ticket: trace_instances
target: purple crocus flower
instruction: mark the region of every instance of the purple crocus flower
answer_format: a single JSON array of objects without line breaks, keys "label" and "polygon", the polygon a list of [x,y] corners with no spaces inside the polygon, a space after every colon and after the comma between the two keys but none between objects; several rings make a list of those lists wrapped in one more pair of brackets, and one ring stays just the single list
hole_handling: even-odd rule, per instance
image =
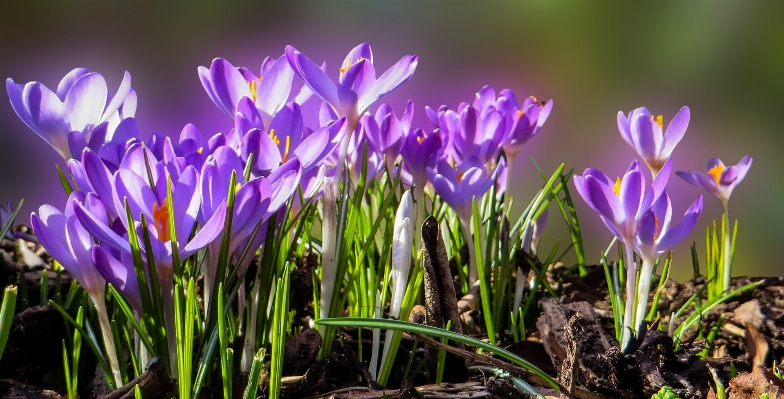
[{"label": "purple crocus flower", "polygon": [[285,105],[290,94],[294,74],[285,57],[281,57],[276,60],[268,58],[264,63],[261,70],[262,75],[258,77],[245,68],[240,69],[236,68],[223,58],[217,58],[212,61],[210,68],[198,67],[199,76],[206,91],[215,104],[225,113],[234,119],[237,108],[237,104],[244,97],[250,98],[260,113],[265,125],[269,123],[275,113]]},{"label": "purple crocus flower", "polygon": [[666,162],[652,183],[651,188],[646,195],[646,183],[638,162],[634,160],[622,179],[619,177],[614,181],[598,170],[589,168],[584,172],[583,176],[574,175],[574,181],[577,191],[591,208],[598,213],[606,226],[625,246],[625,266],[627,271],[626,288],[626,304],[621,346],[625,351],[631,341],[635,309],[637,265],[633,262],[634,240],[639,222],[652,205],[663,193],[671,171],[671,159]]},{"label": "purple crocus flower", "polygon": [[733,190],[745,177],[753,161],[752,157],[747,155],[741,159],[737,165],[726,167],[720,159],[714,158],[709,161],[707,167],[707,173],[703,173],[695,171],[690,173],[680,171],[676,172],[679,177],[694,185],[705,189],[715,195],[722,203],[726,220],[723,235],[724,239],[721,259],[722,258],[724,262],[722,266],[723,270],[720,273],[722,280],[720,280],[721,285],[725,291],[729,289],[731,278],[732,259],[731,248],[730,220],[728,212],[728,202]]},{"label": "purple crocus flower", "polygon": [[640,283],[637,294],[637,307],[632,331],[639,333],[644,320],[651,278],[656,261],[660,256],[686,238],[695,225],[703,205],[703,197],[700,195],[687,211],[681,223],[671,227],[672,208],[670,199],[665,190],[652,205],[650,209],[643,214],[638,223],[637,232],[634,243],[634,247],[642,262],[639,279]]},{"label": "purple crocus flower", "polygon": [[[104,279],[115,287],[130,304],[137,314],[143,314],[142,302],[134,265],[133,260],[130,254],[119,252],[96,245],[91,249],[92,260],[95,265],[96,269]],[[110,252],[115,252],[117,256],[121,257],[120,261]]]},{"label": "purple crocus flower", "polygon": [[[493,162],[498,153],[505,134],[506,124],[503,114],[490,105],[483,108],[477,108],[472,105],[466,105],[459,113],[459,122],[457,130],[445,130],[453,140],[454,154],[459,161],[474,157],[485,163]],[[448,126],[442,126],[442,130],[448,128]]]},{"label": "purple crocus flower", "polygon": [[649,168],[653,176],[657,175],[664,164],[670,157],[673,150],[685,133],[690,119],[690,109],[684,105],[670,122],[663,133],[663,119],[661,115],[655,117],[644,107],[638,108],[625,115],[620,110],[617,117],[618,128],[623,138],[640,156]]},{"label": "purple crocus flower", "polygon": [[337,138],[343,127],[345,118],[327,124],[319,130],[312,132],[303,125],[301,107],[296,103],[290,102],[275,115],[269,125],[268,132],[258,123],[260,115],[254,108],[249,107],[249,99],[245,98],[239,102],[237,115],[235,119],[235,131],[239,131],[242,138],[240,145],[240,152],[244,162],[248,161],[250,153],[254,154],[252,172],[258,176],[268,176],[274,169],[294,158],[298,159],[304,173],[319,165],[325,157],[332,153],[337,144]]},{"label": "purple crocus flower", "polygon": [[503,144],[503,148],[506,155],[510,160],[516,156],[525,144],[529,140],[537,134],[551,113],[554,102],[551,100],[539,103],[536,98],[532,96],[525,99],[521,107],[516,98],[511,90],[505,89],[499,95],[496,107],[504,112],[506,119],[507,134]]},{"label": "purple crocus flower", "polygon": [[39,212],[31,214],[31,224],[41,244],[53,258],[72,274],[82,287],[92,295],[104,295],[105,281],[97,271],[91,257],[91,250],[94,244],[93,238],[74,214],[74,209],[77,203],[84,203],[86,208],[99,215],[107,215],[103,204],[93,195],[88,195],[80,191],[75,191],[69,196],[64,213],[50,205],[44,205],[39,208]]},{"label": "purple crocus flower", "polygon": [[381,105],[376,112],[374,119],[367,115],[363,116],[362,125],[365,131],[365,136],[374,148],[385,158],[388,169],[391,170],[394,163],[401,152],[407,135],[411,127],[411,121],[413,117],[414,107],[413,102],[409,100],[403,115],[399,120],[390,107],[386,104]]},{"label": "purple crocus flower", "polygon": [[[82,68],[77,68],[68,73],[60,82],[55,93],[39,82],[30,82],[24,85],[16,84],[11,78],[7,78],[6,87],[13,108],[22,121],[52,146],[66,160],[78,155],[82,148],[72,148],[69,143],[89,143],[92,148],[96,148],[101,144],[91,140],[94,130],[103,123],[110,125],[104,131],[113,132],[115,127],[122,119],[134,116],[136,108],[136,95],[131,86],[131,78],[129,73],[125,72],[124,78],[115,96],[111,97],[108,92],[105,80],[101,75]],[[95,136],[100,140],[109,141],[112,137],[104,135]]]},{"label": "purple crocus flower", "polygon": [[611,232],[624,243],[631,243],[636,233],[636,227],[640,218],[650,207],[653,202],[661,195],[668,180],[671,168],[671,161],[666,162],[662,170],[666,173],[659,173],[654,180],[650,191],[646,194],[645,179],[640,169],[638,161],[634,161],[624,175],[613,180],[598,170],[590,168],[585,170],[583,176],[575,175],[574,180],[575,186],[578,192],[592,209],[599,214],[602,220]]},{"label": "purple crocus flower", "polygon": [[357,123],[360,116],[372,105],[381,98],[393,91],[412,77],[418,62],[418,56],[407,55],[376,79],[372,52],[369,44],[363,43],[351,50],[340,69],[339,83],[337,87],[329,78],[324,71],[293,47],[287,46],[285,52],[286,56],[293,70],[315,94],[332,107],[338,116],[346,117],[352,127]]},{"label": "purple crocus flower", "polygon": [[726,207],[733,190],[745,177],[752,163],[753,157],[746,155],[737,165],[726,167],[720,159],[716,158],[711,159],[707,165],[707,173],[695,171],[690,173],[679,171],[676,174],[691,184],[703,188],[716,196],[722,203]]},{"label": "purple crocus flower", "polygon": [[[435,169],[431,168],[427,169],[428,176],[436,192],[453,210],[460,221],[469,250],[469,285],[473,285],[478,279],[478,272],[476,264],[476,255],[471,234],[472,204],[475,198],[478,202],[497,179],[497,175],[505,168],[505,161],[502,157],[493,173],[488,173],[483,162],[475,158],[470,158],[457,165],[456,169],[446,160],[439,161]],[[482,232],[473,232],[478,235]]]},{"label": "purple crocus flower", "polygon": [[41,243],[50,255],[72,274],[77,281],[87,292],[94,304],[97,312],[103,335],[103,340],[110,363],[115,381],[118,385],[122,383],[118,360],[111,332],[111,328],[105,306],[105,281],[99,272],[92,258],[92,248],[94,244],[94,238],[83,225],[75,213],[76,209],[81,209],[98,214],[97,218],[107,223],[106,212],[100,200],[93,193],[87,194],[75,190],[70,196],[66,206],[65,213],[50,205],[45,205],[39,208],[39,214],[33,213],[31,217],[31,223]]},{"label": "purple crocus flower", "polygon": [[368,44],[363,43],[351,50],[340,69],[339,84],[335,85],[323,70],[292,46],[287,46],[285,51],[286,57],[295,73],[301,78],[309,89],[331,107],[338,117],[345,117],[347,121],[347,135],[343,137],[335,173],[338,179],[341,179],[343,165],[349,148],[350,133],[353,132],[362,114],[372,105],[380,99],[396,89],[412,77],[418,62],[418,56],[406,55],[377,79],[371,49]]},{"label": "purple crocus flower", "polygon": [[415,200],[420,201],[424,189],[428,181],[428,169],[436,166],[436,163],[441,159],[448,140],[448,136],[437,129],[427,133],[423,130],[418,128],[417,129],[407,132],[401,154],[405,171],[411,175],[415,189]]}]

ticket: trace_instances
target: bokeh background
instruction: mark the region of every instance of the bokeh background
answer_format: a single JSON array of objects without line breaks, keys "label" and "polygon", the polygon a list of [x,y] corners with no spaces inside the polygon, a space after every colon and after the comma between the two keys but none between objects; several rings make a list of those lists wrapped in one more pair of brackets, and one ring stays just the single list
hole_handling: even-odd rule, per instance
[{"label": "bokeh background", "polygon": [[[731,198],[731,217],[741,219],[734,274],[784,275],[782,256],[784,229],[784,153],[784,2],[770,1],[632,2],[610,1],[464,2],[430,1],[358,2],[69,2],[1,1],[0,6],[0,76],[21,83],[37,80],[54,89],[62,76],[77,66],[103,73],[113,93],[126,69],[131,72],[139,100],[137,119],[145,138],[154,130],[176,136],[186,123],[194,123],[204,132],[228,131],[231,121],[213,105],[202,89],[195,69],[221,55],[237,66],[257,68],[266,55],[279,56],[289,43],[317,62],[327,61],[333,75],[348,50],[362,41],[373,45],[376,69],[384,70],[405,54],[420,54],[420,62],[414,78],[386,100],[400,113],[408,97],[417,105],[416,124],[429,127],[423,108],[469,101],[484,84],[513,89],[520,98],[530,95],[555,101],[554,111],[540,134],[526,146],[515,164],[513,189],[519,211],[543,182],[526,158],[533,155],[545,171],[552,172],[562,161],[579,172],[593,166],[613,176],[623,173],[637,154],[621,139],[616,126],[616,113],[645,105],[668,121],[684,104],[690,106],[692,117],[686,136],[674,152],[675,170],[704,170],[707,160],[715,156],[732,165],[749,153],[755,158],[750,173]],[[65,199],[53,164],[64,164],[56,153],[16,117],[3,90],[0,101],[0,199],[26,200],[19,223],[45,202],[61,207]],[[692,274],[688,244],[696,240],[704,264],[704,227],[721,212],[719,201],[707,194],[705,210],[689,240],[674,252],[673,276],[682,281]],[[588,260],[594,262],[612,237],[595,214],[576,197]],[[673,176],[669,186],[677,219],[702,191]],[[547,252],[557,239],[569,240],[555,207],[541,249]]]}]

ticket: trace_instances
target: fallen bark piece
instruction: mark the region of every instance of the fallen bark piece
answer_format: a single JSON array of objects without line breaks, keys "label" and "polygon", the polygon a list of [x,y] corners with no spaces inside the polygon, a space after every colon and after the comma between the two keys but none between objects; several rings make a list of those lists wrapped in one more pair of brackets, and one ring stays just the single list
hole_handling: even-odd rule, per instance
[{"label": "fallen bark piece", "polygon": [[565,348],[566,356],[561,363],[561,367],[558,376],[558,380],[564,390],[560,394],[561,399],[572,399],[574,395],[577,366],[576,368],[576,359],[578,344],[576,337],[579,333],[581,329],[578,323],[580,315],[579,311],[571,316],[564,327],[564,337],[566,341],[566,346]]},{"label": "fallen bark piece", "polygon": [[737,376],[729,382],[729,399],[755,399],[760,398],[763,394],[767,394],[769,399],[784,399],[784,383],[780,380],[771,372],[763,366],[756,366],[751,373]]},{"label": "fallen bark piece", "polygon": [[618,389],[620,385],[617,371],[605,354],[610,352],[613,347],[591,305],[586,302],[576,302],[563,305],[553,298],[547,298],[540,301],[544,312],[537,321],[537,328],[542,338],[543,344],[556,370],[561,370],[561,364],[567,357],[567,349],[569,345],[565,335],[565,330],[569,318],[578,313],[577,321],[581,327],[579,331],[574,331],[574,340],[577,344],[576,353],[577,363],[580,374],[589,386],[600,388]]},{"label": "fallen bark piece", "polygon": [[649,391],[657,392],[663,387],[668,385],[662,374],[661,370],[665,363],[674,359],[672,349],[673,345],[672,338],[665,332],[657,330],[651,330],[646,335],[640,347],[635,353],[635,358],[639,367],[642,376]]},{"label": "fallen bark piece", "polygon": [[145,371],[138,377],[121,387],[101,397],[100,399],[135,399],[134,387],[138,385],[142,393],[143,399],[168,399],[176,392],[177,386],[175,382],[170,377],[164,365],[159,359],[155,358],[148,365]]},{"label": "fallen bark piece", "polygon": [[[448,383],[427,385],[414,388],[414,390],[420,397],[428,399],[439,399],[486,398],[492,396],[486,390],[483,384],[479,382],[468,382],[460,384],[452,384]],[[333,391],[322,395],[310,397],[312,398],[337,399],[381,399],[385,398],[394,399],[402,399],[401,394],[411,394],[411,392],[405,389],[401,390],[397,389],[373,390],[365,387],[354,387]]]},{"label": "fallen bark piece", "polygon": [[752,367],[761,366],[765,366],[765,361],[768,356],[769,350],[769,345],[764,335],[750,322],[746,323],[745,338],[747,350]]}]

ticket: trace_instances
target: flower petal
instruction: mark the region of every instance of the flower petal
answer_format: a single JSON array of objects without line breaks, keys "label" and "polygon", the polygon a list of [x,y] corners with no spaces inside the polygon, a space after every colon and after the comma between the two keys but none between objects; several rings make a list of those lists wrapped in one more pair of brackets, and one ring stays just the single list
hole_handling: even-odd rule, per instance
[{"label": "flower petal", "polygon": [[70,122],[71,129],[82,131],[98,124],[103,113],[108,93],[106,83],[103,77],[97,73],[89,73],[79,78],[73,85],[67,93],[64,103],[66,113]]}]

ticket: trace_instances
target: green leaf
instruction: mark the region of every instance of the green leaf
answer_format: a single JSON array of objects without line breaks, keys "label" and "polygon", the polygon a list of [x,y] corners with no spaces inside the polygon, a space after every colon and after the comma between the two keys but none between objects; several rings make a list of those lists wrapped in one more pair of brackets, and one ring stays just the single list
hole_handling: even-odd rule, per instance
[{"label": "green leaf", "polygon": [[361,318],[331,318],[316,321],[316,323],[336,327],[356,327],[389,329],[422,334],[450,340],[479,348],[492,353],[530,371],[545,380],[551,386],[555,389],[562,390],[557,381],[526,360],[502,348],[492,345],[471,337],[453,332],[434,327],[396,320]]},{"label": "green leaf", "polygon": [[17,287],[13,286],[10,286],[5,289],[3,297],[2,305],[0,308],[0,359],[2,359],[2,354],[10,332],[12,320],[13,318],[17,295]]}]

